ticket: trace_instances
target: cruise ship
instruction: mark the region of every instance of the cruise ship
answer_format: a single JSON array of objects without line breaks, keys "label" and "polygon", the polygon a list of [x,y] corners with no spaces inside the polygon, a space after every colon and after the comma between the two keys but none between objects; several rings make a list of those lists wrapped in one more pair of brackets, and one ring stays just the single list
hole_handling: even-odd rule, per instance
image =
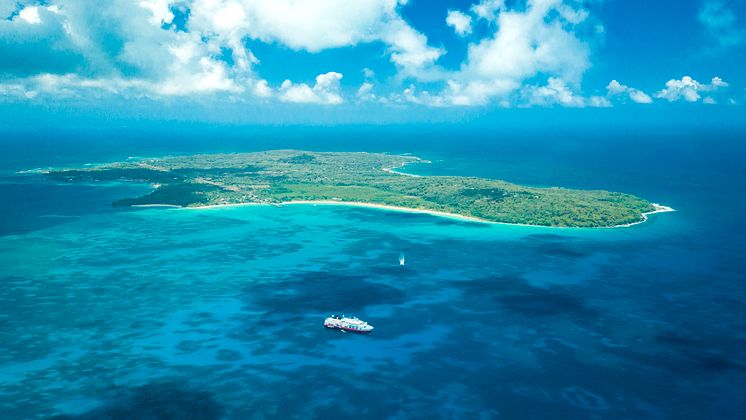
[{"label": "cruise ship", "polygon": [[375,328],[366,322],[361,320],[356,317],[352,317],[333,315],[325,319],[324,326],[331,329],[338,329],[345,331],[363,333],[369,333]]}]

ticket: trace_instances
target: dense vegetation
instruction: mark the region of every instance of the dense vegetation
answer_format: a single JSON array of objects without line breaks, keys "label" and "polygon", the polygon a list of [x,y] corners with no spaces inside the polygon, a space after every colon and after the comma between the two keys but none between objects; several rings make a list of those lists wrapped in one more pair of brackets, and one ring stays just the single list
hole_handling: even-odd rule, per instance
[{"label": "dense vegetation", "polygon": [[550,226],[605,227],[641,221],[644,213],[654,209],[650,202],[628,194],[600,191],[524,187],[502,181],[470,177],[412,177],[384,171],[423,161],[415,157],[365,153],[323,153],[281,150],[243,154],[221,154],[172,157],[115,163],[83,169],[50,171],[49,176],[58,181],[102,181],[121,180],[152,183],[158,187],[151,193],[141,197],[118,201],[115,205],[162,204],[193,206],[239,203],[279,203],[296,200],[325,200],[372,203],[441,211],[481,218],[490,221]]}]

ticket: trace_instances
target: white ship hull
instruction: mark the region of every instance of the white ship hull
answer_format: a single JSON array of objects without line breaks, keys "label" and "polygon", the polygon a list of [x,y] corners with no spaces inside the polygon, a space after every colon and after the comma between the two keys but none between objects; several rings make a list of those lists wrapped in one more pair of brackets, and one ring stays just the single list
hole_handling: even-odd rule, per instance
[{"label": "white ship hull", "polygon": [[357,318],[353,318],[332,316],[325,320],[324,325],[326,328],[359,333],[370,333],[375,328],[366,322]]}]

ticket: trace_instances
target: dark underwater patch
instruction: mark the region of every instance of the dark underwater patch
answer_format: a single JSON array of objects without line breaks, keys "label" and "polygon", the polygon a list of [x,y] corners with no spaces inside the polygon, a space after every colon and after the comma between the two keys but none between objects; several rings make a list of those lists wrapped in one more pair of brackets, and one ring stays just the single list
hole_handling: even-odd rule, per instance
[{"label": "dark underwater patch", "polygon": [[572,294],[556,289],[544,289],[531,287],[523,290],[505,294],[501,294],[497,298],[501,305],[510,311],[533,317],[540,317],[557,315],[586,316],[595,314],[595,312],[588,308],[582,299]]},{"label": "dark underwater patch", "polygon": [[473,280],[452,281],[448,283],[465,293],[466,297],[472,301],[486,301],[495,302],[508,311],[531,317],[562,316],[580,316],[585,317],[598,315],[595,310],[587,306],[585,300],[561,287],[540,288],[532,286],[519,276],[509,276],[505,275]]},{"label": "dark underwater patch", "polygon": [[716,337],[702,338],[694,338],[672,332],[663,332],[656,335],[653,339],[658,345],[654,347],[668,354],[684,363],[688,363],[692,368],[703,371],[714,373],[730,370],[746,371],[746,366],[733,360],[723,353],[722,348],[740,348],[743,344],[735,341]]},{"label": "dark underwater patch", "polygon": [[79,415],[64,415],[53,417],[59,420],[130,419],[160,419],[209,420],[222,418],[224,410],[216,401],[213,394],[206,391],[193,389],[180,384],[172,383],[155,383],[139,387],[123,392],[123,396],[117,400],[111,401],[103,406]]},{"label": "dark underwater patch", "polygon": [[553,242],[555,241],[547,242],[541,241],[530,244],[531,252],[546,257],[546,256],[578,259],[586,257],[592,253],[576,246],[569,241],[561,242]]},{"label": "dark underwater patch", "polygon": [[300,272],[282,280],[252,285],[245,290],[244,295],[247,301],[273,312],[296,313],[304,312],[359,311],[368,306],[379,304],[397,304],[403,302],[405,298],[404,293],[397,289],[387,285],[375,283],[362,276],[328,272]]},{"label": "dark underwater patch", "polygon": [[[707,375],[719,374],[731,371],[746,372],[746,366],[730,356],[730,352],[725,351],[710,341],[717,338],[711,338],[704,340],[691,339],[683,336],[666,332],[655,336],[649,341],[635,344],[633,348],[626,347],[622,348],[601,346],[600,350],[635,364],[640,364],[662,369],[678,374],[685,374],[690,375],[696,372]],[[737,348],[732,343],[725,348]]]}]

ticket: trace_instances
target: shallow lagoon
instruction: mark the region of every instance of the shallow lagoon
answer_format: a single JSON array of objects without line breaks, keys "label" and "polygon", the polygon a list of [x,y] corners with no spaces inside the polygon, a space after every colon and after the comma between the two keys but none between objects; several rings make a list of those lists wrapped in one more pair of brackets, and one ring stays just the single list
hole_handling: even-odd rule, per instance
[{"label": "shallow lagoon", "polygon": [[[742,394],[746,387],[744,263],[739,228],[730,223],[744,204],[728,191],[704,179],[696,191],[690,187],[694,179],[679,175],[652,180],[637,192],[635,172],[604,176],[593,165],[564,173],[566,183],[581,187],[599,182],[674,206],[679,212],[653,215],[648,223],[624,229],[551,229],[471,223],[425,215],[331,206],[240,207],[202,210],[161,209],[113,210],[104,204],[143,188],[136,186],[58,186],[31,176],[6,175],[2,190],[15,192],[20,206],[0,238],[0,411],[6,419],[61,415],[65,418],[148,415],[188,418],[388,417],[539,418],[673,418],[735,417],[746,409]],[[527,173],[516,155],[512,169],[464,156],[423,169],[484,174]],[[333,312],[355,313],[377,328],[369,337],[324,330],[323,318]],[[58,207],[28,198],[42,190],[46,197],[86,197]],[[406,253],[407,266],[398,267],[399,251]],[[577,168],[577,162],[565,161],[566,168]]]}]

